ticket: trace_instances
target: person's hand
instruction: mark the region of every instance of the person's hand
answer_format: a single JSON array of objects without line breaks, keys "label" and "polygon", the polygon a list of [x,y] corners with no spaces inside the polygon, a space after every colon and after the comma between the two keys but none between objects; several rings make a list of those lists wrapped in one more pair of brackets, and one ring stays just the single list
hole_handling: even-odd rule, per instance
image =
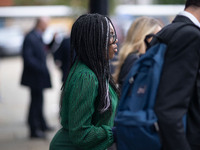
[{"label": "person's hand", "polygon": [[117,141],[117,135],[116,131],[117,133],[117,128],[116,127],[112,127],[112,130],[114,141],[115,144]]},{"label": "person's hand", "polygon": [[62,62],[59,60],[55,60],[55,62],[56,66],[61,67],[62,66]]}]

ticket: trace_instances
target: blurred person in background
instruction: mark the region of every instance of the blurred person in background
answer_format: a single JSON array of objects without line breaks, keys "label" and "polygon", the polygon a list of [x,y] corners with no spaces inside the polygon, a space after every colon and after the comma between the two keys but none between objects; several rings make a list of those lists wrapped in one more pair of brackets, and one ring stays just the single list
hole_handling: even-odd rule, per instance
[{"label": "blurred person in background", "polygon": [[[157,35],[159,37],[164,41],[166,41],[168,46],[167,50],[165,54],[165,60],[163,65],[162,72],[160,79],[159,87],[157,92],[157,96],[155,104],[155,112],[158,118],[159,130],[160,135],[163,147],[162,146],[162,150],[200,150],[200,69],[200,4],[200,0],[187,0],[185,5],[185,9],[176,16],[172,23],[163,28]],[[151,45],[156,44],[156,38],[153,38]]]},{"label": "blurred person in background", "polygon": [[55,63],[60,69],[62,73],[62,82],[64,82],[64,80],[65,80],[70,68],[70,61],[71,59],[70,54],[71,56],[70,51],[70,39],[69,37],[65,37],[62,41],[59,47],[58,48],[53,54],[55,62]]},{"label": "blurred person in background", "polygon": [[50,150],[76,150],[80,149],[85,150],[104,150],[113,144],[116,131],[113,126],[116,109],[118,102],[118,94],[119,92],[112,78],[110,71],[109,59],[112,59],[117,51],[117,37],[114,26],[109,18],[98,14],[86,14],[79,17],[72,26],[71,39],[71,52],[73,60],[68,76],[63,88],[62,92],[61,107],[60,111],[62,128],[58,131],[52,140],[50,146]]},{"label": "blurred person in background", "polygon": [[115,18],[111,18],[112,21],[115,27],[117,35],[118,43],[117,42],[118,50],[113,59],[110,60],[110,63],[111,67],[110,65],[111,71],[112,75],[113,74],[115,70],[115,66],[116,67],[113,62],[117,61],[118,56],[120,47],[121,47],[122,42],[123,44],[124,38],[124,30],[122,29],[122,25],[118,23],[119,21],[119,20]]},{"label": "blurred person in background", "polygon": [[121,88],[122,85],[135,61],[143,54],[146,52],[146,48],[147,48],[144,40],[145,40],[146,35],[152,34],[156,34],[161,29],[163,25],[156,19],[148,17],[139,17],[133,22],[129,29],[126,37],[119,52],[118,59],[114,64],[116,67],[115,71],[113,76],[114,76],[115,81],[117,82],[120,88]]},{"label": "blurred person in background", "polygon": [[35,26],[34,29],[27,34],[24,40],[22,51],[23,63],[24,64],[21,82],[22,85],[27,86],[30,88],[30,95],[31,99],[29,108],[28,119],[28,123],[30,131],[30,137],[33,138],[45,138],[45,131],[50,131],[53,129],[47,123],[43,113],[43,102],[44,104],[43,96],[43,92],[45,88],[50,88],[51,86],[50,75],[47,67],[46,60],[46,55],[49,47],[50,48],[52,44],[51,42],[50,45],[45,45],[42,38],[42,35],[48,25],[49,19],[48,17],[40,17],[42,18],[38,18]]}]

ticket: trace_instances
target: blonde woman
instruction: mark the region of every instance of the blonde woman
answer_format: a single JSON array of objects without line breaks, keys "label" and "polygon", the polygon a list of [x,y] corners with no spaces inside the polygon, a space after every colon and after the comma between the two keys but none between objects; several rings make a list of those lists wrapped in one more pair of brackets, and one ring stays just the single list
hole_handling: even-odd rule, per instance
[{"label": "blonde woman", "polygon": [[119,53],[117,62],[113,63],[116,67],[114,74],[114,78],[119,85],[121,87],[130,69],[134,63],[140,56],[140,55],[144,54],[146,50],[146,46],[144,40],[147,34],[155,34],[162,29],[162,24],[157,20],[153,18],[147,17],[139,17],[134,21],[128,31],[127,35]]}]

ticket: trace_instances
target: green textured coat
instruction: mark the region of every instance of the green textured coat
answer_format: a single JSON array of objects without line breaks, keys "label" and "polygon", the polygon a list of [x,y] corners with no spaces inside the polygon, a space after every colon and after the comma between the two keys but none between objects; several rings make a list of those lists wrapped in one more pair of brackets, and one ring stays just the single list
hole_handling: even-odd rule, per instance
[{"label": "green textured coat", "polygon": [[109,86],[109,90],[111,98],[112,110],[113,111],[111,115],[107,112],[102,115],[97,112],[97,105],[96,103],[98,99],[97,94],[98,96],[98,81],[96,76],[93,71],[81,62],[77,62],[77,66],[74,65],[71,70],[65,85],[63,100],[61,114],[61,123],[62,127],[56,134],[51,142],[50,146],[50,150],[104,150],[111,146],[113,142],[113,137],[111,129],[113,126],[116,109],[118,101],[118,98],[115,92],[111,86]]}]

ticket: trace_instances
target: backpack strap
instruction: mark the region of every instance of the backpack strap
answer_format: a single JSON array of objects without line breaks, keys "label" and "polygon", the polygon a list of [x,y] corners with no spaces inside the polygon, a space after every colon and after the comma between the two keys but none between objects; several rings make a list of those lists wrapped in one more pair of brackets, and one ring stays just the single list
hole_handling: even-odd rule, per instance
[{"label": "backpack strap", "polygon": [[[153,45],[157,43],[159,42],[167,44],[170,42],[165,40],[163,38],[157,34],[149,34],[145,37],[144,41],[147,47],[147,50]],[[175,29],[170,36],[171,37],[172,37],[182,28],[186,26],[192,26],[198,29],[199,31],[200,29],[197,25],[196,25],[192,23],[182,23],[178,22],[176,23],[172,23],[172,24],[177,26],[178,27],[173,29]],[[153,37],[153,41],[154,39],[155,41],[154,40],[152,45],[152,42],[149,43],[148,40],[150,38]]]},{"label": "backpack strap", "polygon": [[161,39],[158,35],[154,34],[150,34],[146,35],[146,36],[144,40],[145,44],[146,44],[147,50],[151,47],[151,44],[147,41],[151,38],[156,38],[159,42],[163,42],[162,37]]}]

